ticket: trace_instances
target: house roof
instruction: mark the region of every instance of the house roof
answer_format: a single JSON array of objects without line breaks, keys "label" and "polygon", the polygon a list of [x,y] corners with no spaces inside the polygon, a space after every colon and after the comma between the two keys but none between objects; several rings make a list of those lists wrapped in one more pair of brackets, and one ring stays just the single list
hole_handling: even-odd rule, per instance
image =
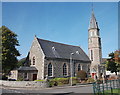
[{"label": "house roof", "polygon": [[27,71],[25,70],[29,71],[33,70],[31,71],[37,71],[37,69],[36,68],[31,66],[31,67],[26,66],[22,66],[20,67],[16,70],[23,71]]},{"label": "house roof", "polygon": [[85,61],[90,61],[88,57],[82,49],[78,46],[69,45],[56,42],[45,40],[37,38],[38,41],[44,53],[46,58],[55,58],[66,59],[70,59],[70,57],[71,53],[75,53],[72,55],[72,59],[76,60]]}]

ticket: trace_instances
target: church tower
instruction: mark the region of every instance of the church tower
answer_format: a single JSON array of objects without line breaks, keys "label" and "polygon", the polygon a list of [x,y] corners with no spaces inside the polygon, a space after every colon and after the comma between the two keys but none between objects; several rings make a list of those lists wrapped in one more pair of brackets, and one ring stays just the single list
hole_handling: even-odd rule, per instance
[{"label": "church tower", "polygon": [[92,9],[92,13],[89,26],[88,33],[88,37],[89,35],[88,40],[88,48],[89,54],[88,54],[91,61],[91,64],[90,71],[93,78],[95,75],[99,78],[100,74],[99,66],[101,62],[102,58],[101,45],[101,40],[99,32],[100,28],[99,30],[98,24],[95,17],[94,12]]}]

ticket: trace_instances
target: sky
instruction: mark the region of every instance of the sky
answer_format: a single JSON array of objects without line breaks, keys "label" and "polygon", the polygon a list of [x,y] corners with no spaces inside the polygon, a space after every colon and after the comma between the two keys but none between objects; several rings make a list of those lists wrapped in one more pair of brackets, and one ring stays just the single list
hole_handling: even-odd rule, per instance
[{"label": "sky", "polygon": [[[2,25],[4,25],[17,34],[20,46],[16,47],[19,51],[21,55],[21,56],[17,58],[20,59],[26,57],[29,51],[33,41],[35,35],[39,38],[57,42],[67,44],[78,46],[80,46],[88,55],[88,28],[90,20],[92,9],[92,3],[90,2],[2,2]],[[100,35],[102,43],[102,55],[104,58],[108,57],[108,54],[118,49],[118,3],[116,2],[94,2],[93,5],[94,12],[100,29]]]}]

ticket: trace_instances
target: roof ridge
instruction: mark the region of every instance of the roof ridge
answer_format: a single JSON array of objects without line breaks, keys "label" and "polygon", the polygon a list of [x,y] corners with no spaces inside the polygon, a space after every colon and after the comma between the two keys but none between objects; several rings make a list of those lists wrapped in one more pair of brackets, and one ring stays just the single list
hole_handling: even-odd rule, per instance
[{"label": "roof ridge", "polygon": [[52,41],[39,38],[36,39],[38,39],[50,42],[63,45],[76,47],[82,48],[79,46],[71,45],[63,43],[57,42]]}]

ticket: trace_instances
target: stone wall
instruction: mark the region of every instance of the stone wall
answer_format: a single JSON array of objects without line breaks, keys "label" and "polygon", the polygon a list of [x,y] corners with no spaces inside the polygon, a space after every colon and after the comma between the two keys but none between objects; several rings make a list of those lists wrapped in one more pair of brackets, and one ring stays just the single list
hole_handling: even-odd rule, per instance
[{"label": "stone wall", "polygon": [[[29,59],[31,63],[31,66],[35,66],[36,67],[38,71],[37,77],[38,81],[40,79],[44,79],[44,58],[45,56],[38,41],[36,37],[35,37],[33,41],[32,45],[30,49]],[[33,56],[35,59],[35,65],[33,65]]]},{"label": "stone wall", "polygon": [[6,81],[0,80],[0,85],[4,86],[17,87],[37,87],[44,88],[48,87],[48,82],[44,81]]},{"label": "stone wall", "polygon": [[[57,78],[62,77],[64,77],[71,76],[71,75],[70,71],[71,73],[70,69],[71,71],[70,64],[69,60],[59,60],[53,59],[49,60],[51,59],[47,59],[43,62],[45,62],[44,65],[45,63],[44,67],[45,65],[44,69],[45,67],[44,71],[44,73],[45,71],[44,76],[48,75],[48,64],[51,63],[53,67],[53,76],[51,77],[59,77]],[[78,69],[78,64],[80,64],[81,68],[81,70],[84,70],[87,74],[88,72],[88,70],[90,63],[78,62],[74,62],[74,64],[73,73],[74,71],[76,76],[77,75]],[[65,62],[67,65],[67,76],[63,76],[63,66]]]}]

